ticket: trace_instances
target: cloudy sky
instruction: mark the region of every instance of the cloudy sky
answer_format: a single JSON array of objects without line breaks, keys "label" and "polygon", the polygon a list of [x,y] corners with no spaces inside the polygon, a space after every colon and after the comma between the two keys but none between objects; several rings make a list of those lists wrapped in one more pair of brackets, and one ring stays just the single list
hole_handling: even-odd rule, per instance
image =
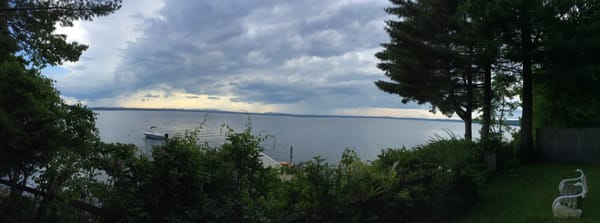
[{"label": "cloudy sky", "polygon": [[382,92],[376,88],[373,82],[386,77],[376,68],[377,60],[373,55],[381,49],[379,44],[389,40],[384,30],[384,22],[388,17],[383,9],[389,6],[388,0],[228,0],[224,1],[204,0],[124,0],[122,9],[111,15],[88,22],[76,22],[73,27],[59,28],[58,32],[68,34],[68,40],[82,42],[90,46],[78,62],[45,69],[44,74],[56,80],[56,86],[67,101],[80,101],[90,106],[110,106],[152,108],[214,109],[251,112],[278,112],[303,114],[376,115],[374,116],[445,117],[428,113],[428,107],[414,104],[402,104],[399,97]]}]

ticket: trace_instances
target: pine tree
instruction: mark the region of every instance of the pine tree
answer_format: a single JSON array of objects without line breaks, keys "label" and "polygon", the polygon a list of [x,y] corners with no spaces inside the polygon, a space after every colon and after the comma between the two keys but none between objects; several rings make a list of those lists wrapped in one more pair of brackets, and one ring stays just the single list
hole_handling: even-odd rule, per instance
[{"label": "pine tree", "polygon": [[429,103],[432,107],[432,112],[440,111],[446,115],[457,114],[465,123],[465,138],[471,139],[472,135],[471,131],[472,113],[479,106],[476,99],[477,95],[477,87],[481,79],[475,60],[476,44],[473,38],[465,31],[461,25],[467,18],[459,12],[460,1],[441,1],[427,0],[419,1],[401,0],[392,2],[396,6],[385,9],[387,13],[397,16],[398,20],[388,20],[386,29],[392,41],[382,44],[385,49],[375,55],[381,62],[377,65],[391,81],[380,80],[375,83],[378,88],[386,92],[401,95],[403,104],[414,100],[420,104]]}]

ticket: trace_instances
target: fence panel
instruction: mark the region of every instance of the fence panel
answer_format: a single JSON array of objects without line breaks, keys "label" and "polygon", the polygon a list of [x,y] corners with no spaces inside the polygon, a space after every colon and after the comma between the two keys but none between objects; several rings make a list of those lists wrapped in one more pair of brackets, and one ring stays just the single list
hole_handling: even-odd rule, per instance
[{"label": "fence panel", "polygon": [[600,163],[600,128],[566,128],[562,129],[556,128],[546,128],[544,129],[537,129],[536,137],[537,147],[541,159],[549,161],[583,162],[586,163]]}]

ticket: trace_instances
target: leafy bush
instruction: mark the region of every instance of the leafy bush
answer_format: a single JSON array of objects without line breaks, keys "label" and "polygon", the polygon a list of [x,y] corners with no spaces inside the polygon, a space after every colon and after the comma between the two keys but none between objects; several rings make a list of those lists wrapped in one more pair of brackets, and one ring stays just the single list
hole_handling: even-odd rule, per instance
[{"label": "leafy bush", "polygon": [[395,191],[403,191],[406,195],[403,205],[399,206],[398,213],[406,213],[395,219],[404,219],[408,222],[425,220],[430,221],[442,221],[447,217],[457,215],[478,201],[480,190],[486,178],[484,166],[481,162],[481,151],[474,142],[452,138],[448,139],[437,138],[427,144],[414,147],[410,150],[405,148],[399,149],[390,149],[383,151],[373,165],[377,166],[382,171],[393,168],[399,182],[416,182],[408,185],[397,184]]},{"label": "leafy bush", "polygon": [[263,167],[260,158],[262,136],[253,136],[249,129],[237,133],[229,129],[225,143],[217,147],[198,143],[194,132],[167,140],[165,144],[154,148],[149,156],[141,154],[131,145],[90,142],[81,153],[62,153],[50,162],[52,167],[43,173],[38,182],[42,185],[49,185],[52,177],[67,178],[58,186],[57,195],[62,199],[55,199],[50,206],[44,220],[70,222],[93,222],[101,219],[82,211],[72,211],[67,201],[78,200],[100,206],[109,213],[108,222],[272,222],[421,222],[444,221],[478,202],[480,190],[485,178],[479,145],[470,141],[438,138],[426,144],[409,149],[404,148],[384,150],[374,162],[363,162],[355,152],[346,149],[339,164],[334,166],[318,158],[284,171],[294,174],[291,179],[280,178],[278,170]]},{"label": "leafy bush", "polygon": [[285,201],[280,212],[287,216],[282,221],[293,222],[303,220],[313,222],[326,222],[330,221],[341,222],[367,222],[378,218],[378,213],[384,209],[378,204],[380,195],[391,189],[391,184],[393,177],[391,171],[379,171],[369,164],[360,160],[354,151],[347,150],[343,153],[341,161],[337,167],[331,166],[318,157],[312,161],[304,163],[297,169],[294,176],[291,180],[284,182],[280,199]]},{"label": "leafy bush", "polygon": [[[346,150],[337,166],[330,165],[320,158],[301,164],[293,170],[294,176],[288,180],[278,179],[276,170],[263,167],[259,160],[262,138],[251,135],[249,129],[239,134],[230,130],[226,143],[217,148],[197,143],[193,135],[169,140],[165,145],[154,148],[151,159],[127,153],[104,159],[111,186],[101,197],[100,202],[107,208],[119,211],[128,222],[267,222],[275,220],[286,222],[390,222],[442,221],[447,217],[455,215],[477,202],[480,189],[486,177],[480,159],[481,153],[476,144],[468,141],[453,139],[438,139],[411,149],[390,149],[383,151],[373,163],[362,161],[352,150]],[[111,169],[111,163],[121,165]]]},{"label": "leafy bush", "polygon": [[519,140],[518,142],[519,136],[519,132],[515,131],[512,135],[512,140],[509,142],[503,141],[500,135],[496,134],[492,134],[491,140],[486,145],[482,145],[482,147],[488,147],[492,148],[496,155],[497,167],[502,169],[509,168],[517,164],[516,153],[518,148]]},{"label": "leafy bush", "polygon": [[405,148],[399,149],[390,149],[383,151],[373,163],[362,162],[353,151],[345,150],[340,163],[337,167],[329,165],[319,158],[303,164],[296,171],[293,179],[284,183],[281,199],[285,200],[283,212],[288,216],[282,221],[291,222],[309,221],[314,222],[405,222],[444,221],[448,217],[456,215],[477,203],[480,190],[485,180],[484,166],[481,162],[481,152],[476,143],[464,140],[438,138],[425,145],[418,146],[409,150]]},{"label": "leafy bush", "polygon": [[261,138],[250,134],[249,130],[241,133],[235,133],[230,130],[225,143],[218,148],[213,148],[205,144],[198,144],[194,134],[189,134],[184,137],[176,137],[167,141],[164,145],[153,148],[151,159],[141,156],[130,156],[118,163],[122,167],[107,171],[111,178],[111,188],[100,200],[105,208],[116,210],[129,222],[262,222],[270,219],[270,198],[268,193],[279,183],[275,170],[263,167],[259,158],[262,149],[260,146]]},{"label": "leafy bush", "polygon": [[[28,217],[37,221],[45,217],[47,221],[51,221],[48,217],[64,220],[66,216],[74,216],[66,212],[67,201],[71,198],[79,197],[78,185],[90,179],[82,173],[90,171],[86,167],[96,168],[88,162],[93,156],[94,145],[100,143],[94,121],[94,113],[81,104],[68,105],[63,102],[53,84],[52,80],[45,77],[37,70],[29,68],[13,58],[0,64],[0,123],[0,178],[10,181],[6,184],[21,186],[10,189],[9,199],[0,199],[0,213],[15,213],[14,216],[3,214],[2,221],[15,222],[28,221],[19,214],[25,208],[20,208],[23,204],[31,204],[31,209]],[[41,196],[24,195],[24,186],[50,195],[45,199]],[[19,208],[19,212],[12,210],[11,207]]]}]

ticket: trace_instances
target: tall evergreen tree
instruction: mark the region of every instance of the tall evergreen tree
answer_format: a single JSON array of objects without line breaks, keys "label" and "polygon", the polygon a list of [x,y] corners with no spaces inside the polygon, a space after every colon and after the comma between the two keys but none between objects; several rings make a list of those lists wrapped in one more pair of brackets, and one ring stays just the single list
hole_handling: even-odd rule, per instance
[{"label": "tall evergreen tree", "polygon": [[433,112],[438,110],[447,115],[457,114],[465,123],[465,138],[471,139],[472,112],[478,107],[476,96],[477,86],[481,79],[478,75],[477,67],[474,59],[476,42],[463,29],[460,23],[465,21],[466,17],[458,12],[460,1],[444,1],[424,0],[420,1],[402,0],[392,2],[396,6],[385,9],[387,13],[397,16],[398,20],[388,20],[386,29],[392,41],[382,44],[385,49],[375,55],[381,62],[377,65],[391,81],[376,81],[376,86],[383,91],[401,96],[403,104],[413,100],[420,104],[429,103],[432,107]]},{"label": "tall evergreen tree", "polygon": [[534,158],[533,131],[533,79],[534,66],[539,65],[543,56],[542,51],[542,45],[544,38],[545,31],[548,20],[553,15],[546,9],[547,1],[537,0],[507,0],[502,2],[502,7],[505,13],[503,20],[505,24],[502,34],[505,48],[504,57],[510,61],[521,65],[521,70],[522,90],[521,94],[522,108],[519,149],[517,151],[518,158],[523,161],[529,161]]},{"label": "tall evergreen tree", "polygon": [[491,1],[489,0],[464,0],[460,6],[460,12],[465,19],[461,24],[468,37],[474,40],[475,56],[475,61],[477,69],[481,76],[482,82],[482,93],[481,102],[482,118],[481,139],[486,142],[489,137],[492,114],[492,75],[493,69],[499,57],[499,52],[502,42],[497,36],[502,25],[498,21],[497,15],[501,13],[498,0]]},{"label": "tall evergreen tree", "polygon": [[553,16],[546,21],[547,25],[545,33],[545,40],[543,44],[544,54],[540,69],[534,75],[533,79],[535,83],[534,90],[534,123],[536,127],[600,127],[600,98],[596,97],[600,94],[600,53],[600,2],[589,0],[581,1],[548,1],[546,7]]},{"label": "tall evergreen tree", "polygon": [[[593,95],[597,95],[600,69],[597,63],[600,57],[600,22],[600,3],[593,0],[464,0],[444,1],[422,0],[391,0],[394,6],[387,9],[388,14],[397,16],[397,20],[388,21],[387,30],[391,38],[390,43],[383,44],[384,50],[375,55],[382,61],[378,66],[392,81],[377,81],[376,85],[382,90],[402,96],[404,102],[430,103],[433,109],[439,109],[445,114],[457,113],[465,122],[468,138],[471,112],[482,105],[482,137],[485,141],[489,137],[494,97],[491,85],[494,73],[514,76],[509,78],[502,78],[504,84],[513,84],[509,81],[520,81],[522,111],[518,157],[525,162],[534,159],[533,130],[534,112],[538,123],[544,123],[556,126],[587,126],[600,124],[600,117],[597,113],[600,103]],[[534,93],[536,97],[536,110],[534,111]],[[483,87],[481,93],[477,87]]]}]

